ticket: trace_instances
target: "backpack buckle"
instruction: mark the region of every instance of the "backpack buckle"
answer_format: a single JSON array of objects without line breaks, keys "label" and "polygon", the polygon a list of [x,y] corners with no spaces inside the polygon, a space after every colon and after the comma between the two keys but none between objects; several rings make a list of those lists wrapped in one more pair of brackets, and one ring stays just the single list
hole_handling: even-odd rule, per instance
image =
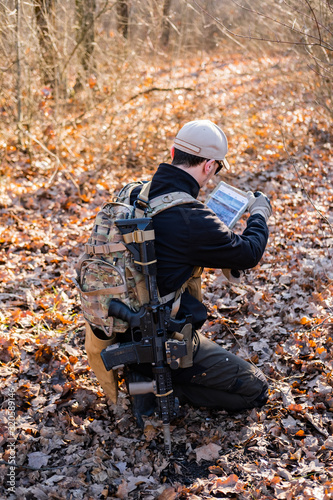
[{"label": "backpack buckle", "polygon": [[140,244],[144,242],[145,240],[144,235],[144,231],[140,230],[135,230],[133,233],[133,238],[134,242]]},{"label": "backpack buckle", "polygon": [[134,213],[137,208],[140,210],[143,210],[144,214],[148,214],[147,213],[150,208],[149,202],[138,197],[137,198],[133,204],[133,211]]},{"label": "backpack buckle", "polygon": [[138,204],[146,208],[149,208],[149,203],[148,201],[143,199],[139,197],[138,196],[134,203],[135,205]]}]

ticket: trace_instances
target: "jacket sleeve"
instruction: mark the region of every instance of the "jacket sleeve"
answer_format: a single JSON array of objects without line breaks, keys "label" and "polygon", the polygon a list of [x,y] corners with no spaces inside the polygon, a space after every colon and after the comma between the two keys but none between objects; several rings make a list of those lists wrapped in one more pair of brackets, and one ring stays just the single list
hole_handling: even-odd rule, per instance
[{"label": "jacket sleeve", "polygon": [[225,224],[220,221],[211,210],[204,208],[200,210],[192,210],[192,215],[188,218],[190,241],[191,243],[188,248],[188,256],[190,264],[204,267],[221,268],[228,268],[242,270],[248,269],[256,266],[259,262],[264,252],[268,238],[268,228],[264,218],[258,214],[249,217],[246,228],[243,234],[239,235],[229,230]]}]

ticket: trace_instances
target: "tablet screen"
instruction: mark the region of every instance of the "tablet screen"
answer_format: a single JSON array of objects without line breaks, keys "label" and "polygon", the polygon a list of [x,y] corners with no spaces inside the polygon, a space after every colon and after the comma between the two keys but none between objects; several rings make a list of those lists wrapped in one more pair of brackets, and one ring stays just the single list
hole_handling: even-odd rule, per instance
[{"label": "tablet screen", "polygon": [[222,181],[207,198],[206,205],[231,229],[245,211],[248,205],[248,200],[246,193]]}]

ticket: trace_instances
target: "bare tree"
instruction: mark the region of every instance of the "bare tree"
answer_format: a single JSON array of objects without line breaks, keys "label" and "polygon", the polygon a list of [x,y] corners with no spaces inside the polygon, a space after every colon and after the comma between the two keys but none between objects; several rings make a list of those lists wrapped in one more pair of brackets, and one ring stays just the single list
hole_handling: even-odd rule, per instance
[{"label": "bare tree", "polygon": [[122,34],[122,36],[127,40],[128,36],[129,12],[128,1],[129,0],[118,0],[116,5],[117,11],[117,28],[118,32]]},{"label": "bare tree", "polygon": [[163,12],[162,29],[161,42],[163,46],[167,46],[169,42],[170,36],[170,28],[171,26],[169,18],[170,9],[172,0],[164,0],[163,8]]},{"label": "bare tree", "polygon": [[37,27],[37,32],[41,51],[42,63],[42,68],[44,84],[53,87],[56,80],[56,72],[57,60],[53,34],[55,19],[55,0],[35,0],[34,9]]},{"label": "bare tree", "polygon": [[[21,16],[21,4],[20,0],[16,0],[16,47],[17,69],[17,121],[19,129],[22,117],[21,96],[21,50],[20,32]],[[20,141],[20,131],[19,133],[19,143]]]},{"label": "bare tree", "polygon": [[94,46],[95,42],[95,14],[96,4],[95,0],[75,0],[75,6],[77,22],[76,41],[79,48],[79,56],[80,62],[85,72],[93,72],[95,68],[95,63],[93,59]]},{"label": "bare tree", "polygon": [[251,43],[265,44],[270,47],[275,46],[293,47],[300,54],[305,55],[309,67],[317,77],[320,85],[320,92],[318,96],[322,105],[332,114],[332,108],[328,103],[332,103],[333,95],[333,6],[332,0],[280,0],[279,2],[269,1],[262,3],[232,0],[233,4],[238,8],[242,22],[232,23],[224,11],[215,6],[215,11],[211,10],[205,6],[203,0],[189,0],[193,7],[214,21],[224,35],[234,40],[247,40]]}]

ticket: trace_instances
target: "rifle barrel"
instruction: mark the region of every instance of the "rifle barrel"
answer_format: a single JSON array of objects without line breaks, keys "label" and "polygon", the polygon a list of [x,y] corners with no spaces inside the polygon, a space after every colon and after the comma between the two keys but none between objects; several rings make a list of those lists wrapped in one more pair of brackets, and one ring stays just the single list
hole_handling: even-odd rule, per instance
[{"label": "rifle barrel", "polygon": [[165,450],[168,455],[171,455],[171,438],[170,427],[170,423],[165,423],[163,424],[163,428],[164,440]]}]

